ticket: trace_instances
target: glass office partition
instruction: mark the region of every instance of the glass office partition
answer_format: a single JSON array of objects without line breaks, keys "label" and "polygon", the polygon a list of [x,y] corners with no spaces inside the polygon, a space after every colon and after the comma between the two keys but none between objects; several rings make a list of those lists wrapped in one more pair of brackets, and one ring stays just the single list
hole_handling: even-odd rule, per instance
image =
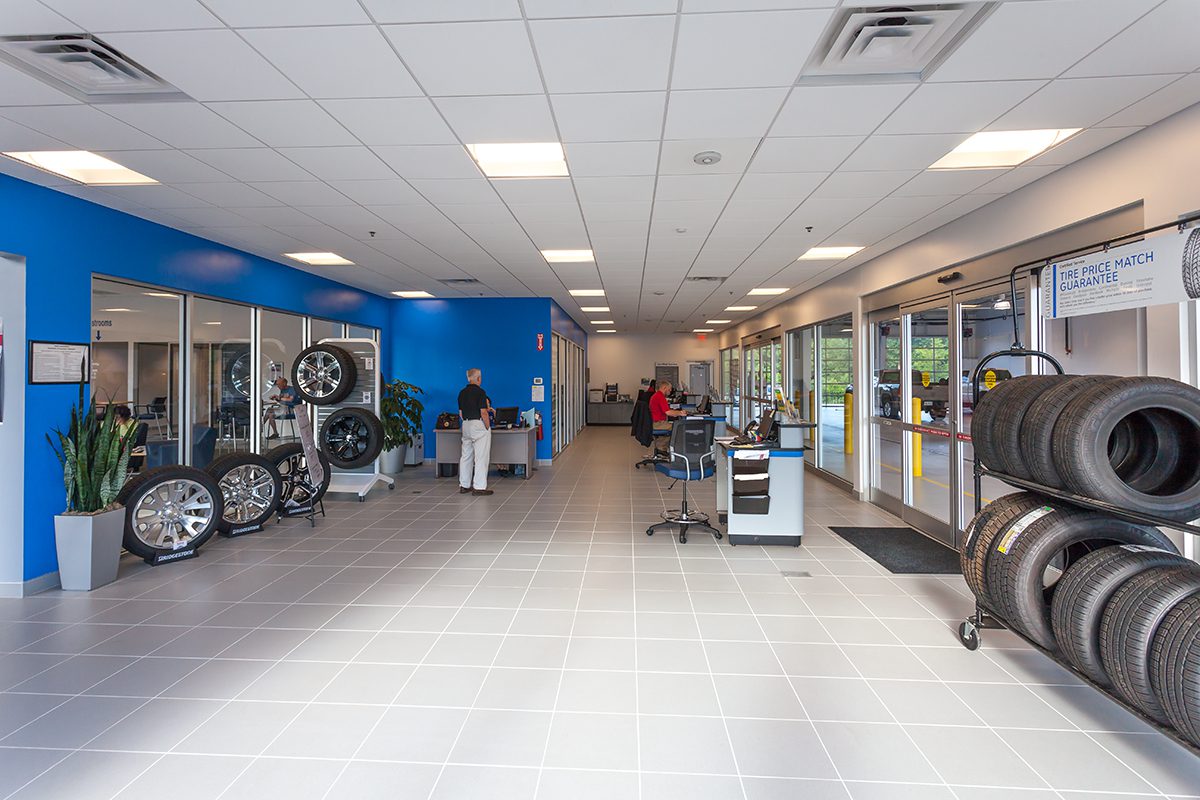
[{"label": "glass office partition", "polygon": [[355,339],[359,338],[364,339],[369,339],[374,341],[378,341],[378,330],[374,328],[356,325],[348,323],[346,337]]},{"label": "glass office partition", "polygon": [[193,302],[191,319],[192,353],[191,415],[193,427],[192,465],[204,468],[215,456],[252,450],[251,433],[252,401],[247,389],[252,356],[252,309],[246,306],[197,297]]},{"label": "glass office partition", "polygon": [[338,339],[345,338],[345,323],[317,318],[310,318],[309,323],[309,343],[314,344],[326,339],[336,338]]},{"label": "glass office partition", "polygon": [[252,385],[247,375],[244,392],[248,398],[253,391],[262,398],[261,447],[263,452],[278,444],[299,439],[295,421],[295,413],[306,413],[305,406],[288,399],[275,384],[278,379],[286,380],[290,389],[293,361],[304,346],[304,317],[270,310],[261,310],[259,327],[261,343],[260,374],[257,386]]}]

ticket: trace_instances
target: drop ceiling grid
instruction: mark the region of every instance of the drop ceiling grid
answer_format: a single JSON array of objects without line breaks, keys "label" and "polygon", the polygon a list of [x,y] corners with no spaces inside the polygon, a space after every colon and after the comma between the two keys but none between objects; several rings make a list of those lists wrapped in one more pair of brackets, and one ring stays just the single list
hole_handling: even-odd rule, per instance
[{"label": "drop ceiling grid", "polygon": [[[1113,75],[1095,67],[1098,50],[1137,42],[1188,17],[1178,0],[1130,0],[1072,27],[1084,0],[1004,3],[925,85],[834,87],[897,97],[882,116],[840,129],[836,104],[825,114],[806,113],[796,98],[841,95],[790,86],[781,76],[809,47],[751,57],[762,36],[781,37],[789,21],[827,19],[835,2],[752,3],[781,7],[736,13],[745,2],[653,0],[614,3],[477,0],[453,4],[402,4],[365,0],[237,3],[232,0],[163,0],[148,14],[76,0],[16,1],[24,7],[8,30],[87,29],[101,33],[171,81],[175,75],[141,53],[159,53],[168,65],[178,42],[232,42],[224,73],[204,77],[181,68],[181,83],[204,83],[198,103],[88,107],[0,71],[0,135],[5,150],[89,141],[133,168],[171,176],[160,194],[74,188],[72,192],[278,260],[282,240],[322,249],[339,245],[360,256],[364,289],[421,288],[452,295],[437,279],[466,274],[553,297],[581,318],[566,291],[573,279],[622,284],[622,312],[644,327],[642,309],[626,299],[631,271],[640,265],[638,303],[659,280],[674,280],[670,297],[694,298],[686,273],[727,274],[726,284],[695,305],[688,320],[704,322],[727,304],[722,296],[783,278],[804,248],[857,231],[877,242],[839,270],[879,254],[908,232],[1023,185],[1200,99],[1200,54],[1171,52]],[[438,74],[446,95],[419,83],[423,66],[397,47],[376,72],[397,79],[314,83],[311,66],[278,42],[391,42],[437,33],[453,42],[474,28],[509,31],[504,42],[515,59],[497,80],[463,73]],[[1096,128],[1029,165],[982,180],[953,179],[923,172],[931,153],[991,115],[990,126],[1009,113],[1034,117],[1057,102],[1044,92],[1092,86],[1125,90],[1065,93]],[[502,139],[544,132],[563,142],[572,165],[569,196],[540,202],[482,179],[460,146],[474,133]],[[1067,43],[1031,66],[1011,52],[997,59],[993,48],[1023,31],[1037,6],[1047,9],[1036,35]],[[990,93],[1014,102],[981,103],[966,122],[931,113],[947,104],[913,105],[920,96],[957,91],[968,97]],[[570,57],[609,46],[602,30],[619,31],[642,43],[634,68]],[[545,265],[536,248],[567,245],[577,235],[598,254],[596,265]],[[716,176],[688,173],[691,149],[719,149],[726,157]],[[883,212],[908,197],[929,211],[923,216]],[[850,208],[846,201],[871,201],[853,216],[831,209]],[[553,37],[566,30],[579,46],[565,49]],[[794,295],[756,299],[763,310]],[[6,163],[4,171],[30,178],[30,171]],[[803,230],[805,215],[817,222],[811,238]],[[745,114],[712,113],[714,102]],[[114,122],[90,126],[99,110]],[[34,174],[36,182],[61,187],[62,182]],[[669,26],[671,52],[660,52]]]}]

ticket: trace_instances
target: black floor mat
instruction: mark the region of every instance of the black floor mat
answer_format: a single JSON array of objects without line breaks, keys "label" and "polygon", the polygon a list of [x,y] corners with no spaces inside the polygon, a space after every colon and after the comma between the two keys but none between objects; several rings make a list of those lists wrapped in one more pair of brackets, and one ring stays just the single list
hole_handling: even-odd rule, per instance
[{"label": "black floor mat", "polygon": [[894,574],[960,574],[960,565],[958,552],[910,528],[831,526],[831,530],[852,544]]}]

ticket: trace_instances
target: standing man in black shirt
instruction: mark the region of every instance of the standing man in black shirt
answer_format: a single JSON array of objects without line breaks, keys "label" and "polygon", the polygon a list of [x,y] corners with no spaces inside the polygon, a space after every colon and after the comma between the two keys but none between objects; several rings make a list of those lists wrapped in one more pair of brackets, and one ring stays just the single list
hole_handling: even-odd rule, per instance
[{"label": "standing man in black shirt", "polygon": [[489,413],[490,400],[481,386],[481,370],[472,368],[466,371],[468,383],[460,392],[458,402],[462,424],[462,443],[460,465],[460,493],[471,492],[475,495],[491,495],[494,491],[487,489],[487,474],[490,461],[491,435]]}]

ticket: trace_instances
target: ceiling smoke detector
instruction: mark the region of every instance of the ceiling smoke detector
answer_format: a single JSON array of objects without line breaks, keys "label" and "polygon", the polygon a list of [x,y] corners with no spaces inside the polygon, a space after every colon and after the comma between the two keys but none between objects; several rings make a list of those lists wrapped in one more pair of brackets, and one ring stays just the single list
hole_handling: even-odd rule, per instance
[{"label": "ceiling smoke detector", "polygon": [[696,164],[703,166],[710,166],[719,163],[723,157],[718,151],[703,151],[694,155],[693,160]]},{"label": "ceiling smoke detector", "polygon": [[833,18],[803,71],[800,83],[827,83],[870,75],[884,80],[899,81],[921,80],[948,56],[996,6],[996,2],[946,2],[903,6],[892,4],[869,4],[843,8]]},{"label": "ceiling smoke detector", "polygon": [[180,90],[95,36],[84,33],[0,36],[0,59],[31,76],[81,100],[91,103],[118,102],[155,102],[191,99]]}]

